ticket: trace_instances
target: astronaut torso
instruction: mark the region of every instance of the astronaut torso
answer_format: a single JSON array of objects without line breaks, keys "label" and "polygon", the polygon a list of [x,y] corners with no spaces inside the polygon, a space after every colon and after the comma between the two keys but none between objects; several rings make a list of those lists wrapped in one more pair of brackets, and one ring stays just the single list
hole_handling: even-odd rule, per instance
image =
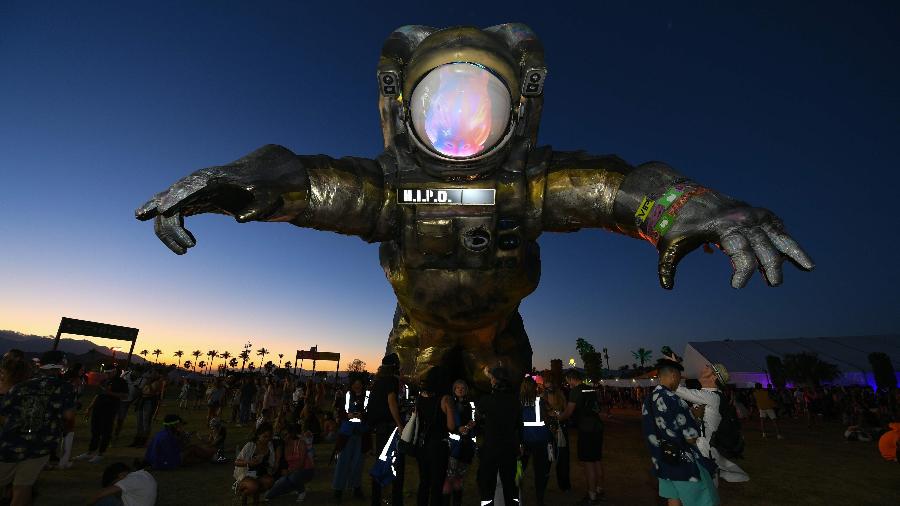
[{"label": "astronaut torso", "polygon": [[[451,331],[477,330],[502,321],[515,311],[522,299],[537,288],[540,274],[539,248],[535,240],[541,230],[533,224],[533,206],[529,189],[528,160],[508,161],[477,176],[446,178],[424,169],[414,158],[400,157],[380,160],[386,167],[386,191],[396,207],[395,239],[382,243],[380,251],[381,263],[403,309],[413,322]],[[532,157],[533,171],[542,171],[538,157]]]}]

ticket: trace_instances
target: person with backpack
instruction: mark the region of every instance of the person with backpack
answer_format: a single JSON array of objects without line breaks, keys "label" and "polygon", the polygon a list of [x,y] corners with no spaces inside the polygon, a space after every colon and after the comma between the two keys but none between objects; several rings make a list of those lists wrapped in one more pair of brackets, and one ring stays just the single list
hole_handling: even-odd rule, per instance
[{"label": "person with backpack", "polygon": [[571,419],[578,433],[577,448],[577,456],[584,470],[587,484],[587,495],[579,504],[586,506],[598,504],[603,500],[604,492],[602,485],[603,479],[602,460],[603,438],[603,423],[600,417],[601,406],[597,390],[584,384],[582,375],[577,369],[571,369],[566,372],[565,378],[570,387],[570,395],[565,411],[557,416],[561,423]]},{"label": "person with backpack", "polygon": [[712,459],[718,465],[719,473],[714,478],[714,482],[717,486],[719,477],[728,482],[744,482],[749,480],[749,475],[727,458],[742,458],[744,440],[740,432],[740,425],[735,408],[724,395],[723,390],[729,379],[728,371],[723,364],[707,364],[699,378],[700,390],[679,385],[675,393],[678,397],[690,403],[704,407],[702,419],[700,421],[700,434],[696,442],[697,448],[704,457]]},{"label": "person with backpack", "polygon": [[522,437],[525,450],[523,457],[523,473],[529,461],[534,461],[534,475],[537,506],[544,506],[544,498],[550,471],[552,448],[552,434],[546,423],[548,410],[546,404],[537,393],[536,382],[528,376],[522,383],[520,389],[520,400],[522,408],[522,418],[523,422]]}]

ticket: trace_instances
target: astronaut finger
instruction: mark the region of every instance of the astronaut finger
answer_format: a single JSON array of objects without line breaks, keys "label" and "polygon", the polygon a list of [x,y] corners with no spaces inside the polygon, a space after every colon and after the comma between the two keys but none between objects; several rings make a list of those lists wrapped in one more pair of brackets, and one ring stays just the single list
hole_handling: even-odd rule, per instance
[{"label": "astronaut finger", "polygon": [[183,228],[183,217],[177,214],[170,216],[157,216],[154,224],[156,235],[171,249],[178,254],[183,254],[189,248],[195,245],[196,241],[193,237],[187,230]]},{"label": "astronaut finger", "polygon": [[135,217],[139,220],[146,221],[155,217],[158,213],[158,205],[159,201],[156,195],[149,200],[141,206],[135,210]]},{"label": "astronaut finger", "polygon": [[664,241],[661,245],[658,266],[658,273],[660,285],[665,289],[673,290],[676,270],[677,266],[681,259],[691,251],[697,248],[703,241],[699,240],[684,238],[681,238],[670,241]]},{"label": "astronaut finger", "polygon": [[156,234],[159,238],[170,250],[179,255],[182,255],[186,253],[186,249],[177,243],[172,239],[165,235]]},{"label": "astronaut finger", "polygon": [[777,286],[781,284],[782,280],[782,271],[783,257],[770,240],[767,234],[761,228],[755,227],[747,231],[746,234],[750,241],[751,246],[768,283],[771,286]]},{"label": "astronaut finger", "polygon": [[769,238],[776,248],[802,269],[809,271],[816,266],[809,256],[799,245],[799,244],[783,231],[771,225],[766,224],[761,227],[767,234]]},{"label": "astronaut finger", "polygon": [[720,242],[721,249],[730,257],[733,269],[733,274],[731,280],[731,286],[734,288],[741,288],[745,286],[757,265],[756,258],[747,239],[739,233],[734,233],[723,238]]}]

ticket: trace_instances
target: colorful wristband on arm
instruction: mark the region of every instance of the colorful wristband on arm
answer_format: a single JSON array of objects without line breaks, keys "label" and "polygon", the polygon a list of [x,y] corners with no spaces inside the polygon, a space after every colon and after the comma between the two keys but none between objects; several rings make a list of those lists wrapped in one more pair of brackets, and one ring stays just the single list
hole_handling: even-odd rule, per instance
[{"label": "colorful wristband on arm", "polygon": [[677,220],[678,213],[681,209],[691,198],[709,192],[707,188],[695,185],[685,181],[676,181],[673,185],[667,188],[662,194],[645,196],[641,202],[635,214],[635,223],[640,231],[640,235],[655,245],[671,228]]}]

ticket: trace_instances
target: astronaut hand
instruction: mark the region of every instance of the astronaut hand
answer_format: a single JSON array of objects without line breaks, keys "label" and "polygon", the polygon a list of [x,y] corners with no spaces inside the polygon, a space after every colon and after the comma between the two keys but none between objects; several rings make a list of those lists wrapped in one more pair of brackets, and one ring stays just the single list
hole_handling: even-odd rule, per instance
[{"label": "astronaut hand", "polygon": [[658,243],[659,256],[658,271],[660,283],[664,289],[673,289],[676,266],[683,257],[704,243],[713,243],[730,257],[733,269],[730,286],[740,289],[746,285],[755,268],[760,268],[769,286],[779,286],[782,281],[782,265],[785,257],[804,271],[811,271],[815,264],[793,238],[785,232],[781,220],[767,209],[752,207],[742,202],[735,201],[713,192],[703,195],[699,195],[686,204],[669,231]]},{"label": "astronaut hand", "polygon": [[136,218],[142,221],[155,219],[154,229],[160,240],[176,254],[183,254],[197,243],[194,237],[184,226],[184,217],[209,212],[231,215],[239,222],[266,219],[283,207],[282,194],[305,191],[305,171],[295,155],[288,150],[279,146],[266,146],[231,164],[201,169],[178,181],[166,190],[157,194],[135,211]]}]

